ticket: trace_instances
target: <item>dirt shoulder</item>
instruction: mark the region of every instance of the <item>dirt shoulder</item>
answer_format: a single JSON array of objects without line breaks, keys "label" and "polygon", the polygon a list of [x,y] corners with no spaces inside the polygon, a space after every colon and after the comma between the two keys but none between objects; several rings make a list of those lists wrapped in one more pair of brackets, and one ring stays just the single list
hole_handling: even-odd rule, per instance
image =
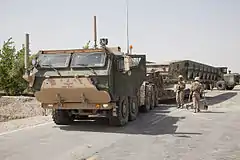
[{"label": "dirt shoulder", "polygon": [[17,96],[19,97],[2,96],[0,99],[0,133],[6,132],[19,129],[22,128],[33,126],[46,123],[50,123],[52,122],[51,115],[51,110],[44,110],[41,106],[39,102],[34,98],[36,97],[31,97]]},{"label": "dirt shoulder", "polygon": [[41,109],[40,103],[34,98],[36,97],[27,97],[21,96],[17,97],[3,96],[0,99],[0,122],[5,122],[10,120],[27,118],[30,117],[41,116],[46,115],[50,115],[50,112],[48,111],[46,112],[42,107]]}]

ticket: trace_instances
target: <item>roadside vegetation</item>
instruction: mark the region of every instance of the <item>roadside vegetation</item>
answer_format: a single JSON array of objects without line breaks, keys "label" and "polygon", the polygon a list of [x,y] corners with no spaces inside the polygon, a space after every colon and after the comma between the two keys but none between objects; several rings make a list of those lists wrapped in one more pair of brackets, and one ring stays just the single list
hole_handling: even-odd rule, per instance
[{"label": "roadside vegetation", "polygon": [[[30,91],[27,82],[23,79],[24,69],[24,55],[25,49],[23,45],[20,50],[16,50],[15,44],[11,37],[6,42],[5,40],[2,46],[1,45],[0,54],[0,91],[6,94],[6,95],[13,96],[22,95],[20,94],[26,93]],[[30,62],[29,65],[31,67]]]}]

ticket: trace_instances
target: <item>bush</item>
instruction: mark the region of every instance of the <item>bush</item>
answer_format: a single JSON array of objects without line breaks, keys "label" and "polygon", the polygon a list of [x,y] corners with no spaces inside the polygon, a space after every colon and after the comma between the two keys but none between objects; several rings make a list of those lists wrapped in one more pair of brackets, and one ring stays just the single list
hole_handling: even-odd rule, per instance
[{"label": "bush", "polygon": [[0,54],[0,90],[4,91],[7,95],[18,95],[23,93],[26,88],[27,90],[28,85],[27,83],[22,77],[24,73],[24,48],[18,51],[16,51],[12,38],[9,38],[3,45]]}]

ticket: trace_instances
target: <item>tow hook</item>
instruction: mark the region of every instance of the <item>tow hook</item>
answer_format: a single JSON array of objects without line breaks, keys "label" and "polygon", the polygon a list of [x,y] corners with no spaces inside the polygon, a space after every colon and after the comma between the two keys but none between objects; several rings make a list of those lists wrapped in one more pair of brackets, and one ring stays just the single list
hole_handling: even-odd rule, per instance
[{"label": "tow hook", "polygon": [[59,109],[63,107],[63,102],[64,102],[62,98],[58,92],[56,95],[56,97],[58,101],[58,104],[57,102]]}]

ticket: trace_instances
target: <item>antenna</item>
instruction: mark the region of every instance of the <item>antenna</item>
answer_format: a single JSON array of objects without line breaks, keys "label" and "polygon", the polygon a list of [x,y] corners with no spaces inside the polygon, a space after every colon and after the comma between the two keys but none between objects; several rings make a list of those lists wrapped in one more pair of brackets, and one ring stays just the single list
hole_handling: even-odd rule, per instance
[{"label": "antenna", "polygon": [[126,0],[126,35],[127,45],[126,43],[127,47],[126,45],[127,49],[127,54],[129,54],[129,39],[128,26],[128,0]]},{"label": "antenna", "polygon": [[94,47],[96,50],[97,46],[97,31],[96,20],[96,16],[94,16]]}]

